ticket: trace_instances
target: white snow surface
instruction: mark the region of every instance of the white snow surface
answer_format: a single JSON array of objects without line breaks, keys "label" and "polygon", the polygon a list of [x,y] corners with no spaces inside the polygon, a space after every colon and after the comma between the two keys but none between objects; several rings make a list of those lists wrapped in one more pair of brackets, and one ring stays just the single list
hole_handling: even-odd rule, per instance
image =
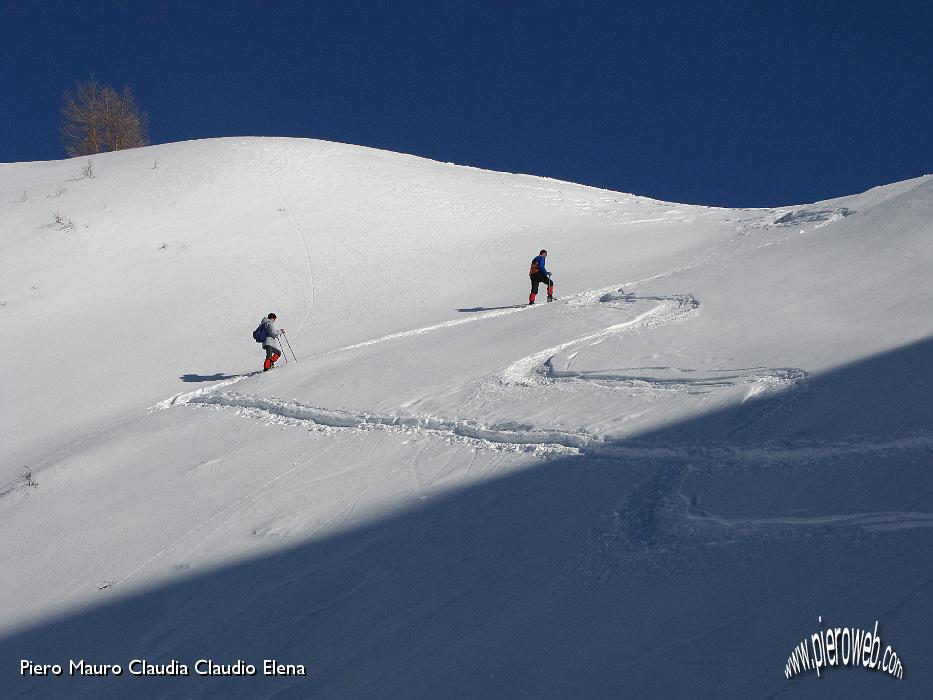
[{"label": "white snow surface", "polygon": [[[0,484],[1,682],[13,697],[799,697],[827,692],[854,697],[925,697],[933,683],[933,477],[929,472],[933,446],[933,175],[809,205],[737,210],[675,204],[538,177],[485,171],[349,145],[283,138],[233,138],[170,144],[67,161],[0,165],[0,313],[8,338],[3,355]],[[800,641],[828,625],[873,628],[874,620],[905,666],[904,680],[850,667],[785,679],[786,658]],[[190,677],[70,677],[68,659],[127,665],[131,659],[188,664]],[[249,333],[272,310],[294,350],[270,373],[259,372],[263,354]],[[528,264],[544,246],[559,300],[528,307]],[[258,664],[258,676],[199,676],[192,667],[200,659]],[[21,675],[20,659],[66,666],[62,678]],[[262,675],[262,659],[307,666],[305,677]]]}]

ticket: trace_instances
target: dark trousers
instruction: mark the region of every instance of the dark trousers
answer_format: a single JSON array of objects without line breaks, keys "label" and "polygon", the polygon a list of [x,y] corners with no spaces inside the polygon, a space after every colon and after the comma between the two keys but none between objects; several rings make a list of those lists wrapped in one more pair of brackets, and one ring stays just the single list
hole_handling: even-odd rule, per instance
[{"label": "dark trousers", "polygon": [[553,292],[553,280],[546,275],[540,272],[530,275],[531,287],[531,295],[537,295],[540,283],[544,283],[548,289],[548,295],[551,296]]}]

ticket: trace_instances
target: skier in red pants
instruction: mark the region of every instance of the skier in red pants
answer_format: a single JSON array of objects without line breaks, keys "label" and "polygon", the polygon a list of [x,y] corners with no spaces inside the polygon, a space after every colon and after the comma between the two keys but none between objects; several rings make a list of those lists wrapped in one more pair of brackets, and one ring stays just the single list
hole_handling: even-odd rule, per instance
[{"label": "skier in red pants", "polygon": [[551,273],[545,269],[545,260],[547,255],[547,251],[542,249],[539,254],[532,260],[529,275],[531,283],[531,292],[529,296],[529,305],[534,305],[540,282],[547,284],[547,301],[550,302],[554,300],[553,293],[554,284],[551,278]]}]

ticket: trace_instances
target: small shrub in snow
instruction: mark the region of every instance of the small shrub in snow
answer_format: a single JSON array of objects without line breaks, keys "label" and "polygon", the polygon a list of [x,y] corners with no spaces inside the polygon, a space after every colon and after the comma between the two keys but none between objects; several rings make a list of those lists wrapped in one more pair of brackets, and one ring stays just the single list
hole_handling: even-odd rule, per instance
[{"label": "small shrub in snow", "polygon": [[67,191],[65,187],[59,186],[54,193],[47,194],[47,198],[59,198],[63,193]]},{"label": "small shrub in snow", "polygon": [[82,169],[81,174],[82,179],[92,179],[96,177],[93,168],[92,164],[89,160]]},{"label": "small shrub in snow", "polygon": [[30,468],[27,466],[24,470],[22,476],[22,483],[24,488],[38,488],[38,482],[36,481]]},{"label": "small shrub in snow", "polygon": [[70,218],[63,215],[59,212],[55,212],[52,226],[62,231],[74,229],[74,225]]}]

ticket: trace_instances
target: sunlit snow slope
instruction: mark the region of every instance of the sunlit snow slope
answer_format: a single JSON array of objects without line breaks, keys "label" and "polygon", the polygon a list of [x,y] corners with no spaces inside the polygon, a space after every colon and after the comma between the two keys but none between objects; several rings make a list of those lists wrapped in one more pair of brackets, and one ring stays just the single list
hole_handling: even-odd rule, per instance
[{"label": "sunlit snow slope", "polygon": [[[771,209],[733,210],[673,204],[536,177],[483,171],[352,146],[306,140],[242,138],[172,144],[67,161],[0,165],[0,314],[9,337],[3,355],[0,477],[2,685],[26,697],[145,697],[759,697],[778,694],[922,697],[933,684],[929,631],[933,622],[933,398],[933,176],[898,183],[837,200]],[[907,669],[902,680],[858,667],[785,679],[787,657],[798,643],[826,625],[872,627],[874,620]],[[68,659],[126,665],[132,659],[189,664],[191,677],[68,677]],[[257,373],[263,354],[248,335],[267,312],[275,310],[295,352],[272,373]],[[527,308],[528,264],[544,246],[559,301]],[[256,677],[198,676],[192,666],[198,658],[259,664]],[[21,676],[20,659],[66,665],[63,677]],[[306,677],[263,677],[266,658],[307,666]]]}]

